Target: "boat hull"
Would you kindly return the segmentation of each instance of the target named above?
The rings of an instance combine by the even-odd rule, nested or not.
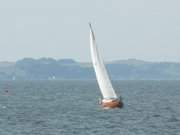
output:
[[[111,108],[109,109],[114,108],[122,108],[123,106],[123,102],[120,100],[115,100],[117,99],[113,100],[107,100],[103,99],[101,103],[101,104],[103,108],[108,108],[106,109]]]

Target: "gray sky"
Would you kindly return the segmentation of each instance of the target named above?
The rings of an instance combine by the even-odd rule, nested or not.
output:
[[[106,61],[111,60],[134,58],[139,59],[153,61],[180,61],[180,35],[180,7],[179,9],[180,1],[178,0],[0,0],[0,61],[6,61],[4,60],[14,61],[26,57],[31,57],[35,58],[44,57],[52,57],[57,59],[66,58],[72,58],[79,61],[90,61],[89,38],[89,31],[88,22],[91,21],[95,30],[97,42],[101,53]]]

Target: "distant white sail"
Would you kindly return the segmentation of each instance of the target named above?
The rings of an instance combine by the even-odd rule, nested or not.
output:
[[[95,39],[95,36],[91,26],[91,23],[90,25],[90,43],[91,53],[92,61],[96,76],[100,89],[104,99],[112,99],[110,98],[116,99],[117,97],[117,96],[113,88],[107,72],[104,64],[103,60],[99,54],[98,51]]]

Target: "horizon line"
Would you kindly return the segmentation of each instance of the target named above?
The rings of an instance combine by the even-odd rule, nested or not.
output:
[[[16,63],[18,61],[25,59],[32,59],[36,60],[45,59],[53,59],[57,61],[60,60],[72,60],[76,62],[83,63],[91,63],[91,59],[90,61],[83,61],[71,58],[62,58],[46,57],[41,57],[37,58],[33,57],[22,57],[24,58],[20,58],[16,60],[0,60],[1,63],[4,62]],[[133,60],[145,62],[158,63],[164,62],[167,63],[180,63],[180,61],[174,60],[162,60],[156,61],[158,60],[154,61],[156,60],[147,60],[135,58],[128,58],[124,59],[116,59],[108,60],[104,60],[106,63],[120,61],[124,61]]]

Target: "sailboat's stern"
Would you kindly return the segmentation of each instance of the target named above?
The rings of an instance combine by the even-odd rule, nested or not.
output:
[[[122,108],[123,106],[123,102],[119,99],[103,99],[101,103],[102,107],[105,108]]]

